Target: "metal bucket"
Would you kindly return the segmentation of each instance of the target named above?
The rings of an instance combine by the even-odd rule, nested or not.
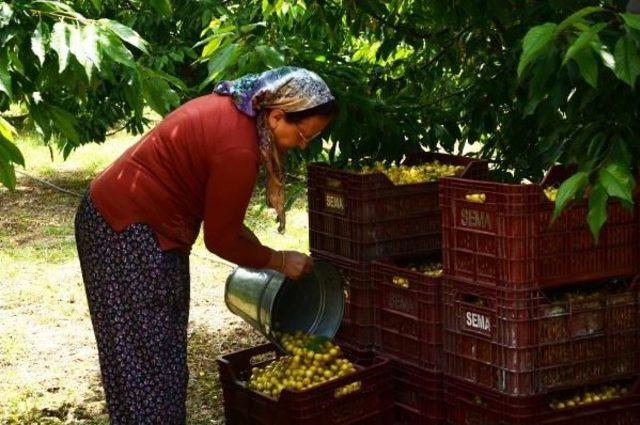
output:
[[[341,323],[344,310],[343,284],[341,275],[334,267],[324,261],[317,261],[311,274],[297,281],[289,280],[281,273],[269,269],[259,270],[237,267],[228,278],[225,289],[225,302],[230,311],[244,319],[273,343],[280,347],[275,333],[293,333],[297,331],[333,338]]]

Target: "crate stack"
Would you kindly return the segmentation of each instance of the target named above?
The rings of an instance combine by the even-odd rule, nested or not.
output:
[[[640,273],[640,218],[638,210],[630,211],[617,202],[610,205],[608,221],[595,244],[586,221],[587,203],[577,203],[550,225],[554,204],[542,192],[546,187],[559,185],[566,176],[561,169],[555,167],[539,185],[504,184],[480,180],[446,178],[441,180],[444,279],[442,287],[445,396],[451,425],[630,425],[640,423],[640,294],[637,277]]]
[[[383,173],[364,174],[332,168],[324,164],[311,164],[308,170],[310,248],[313,256],[331,263],[344,273],[346,310],[336,342],[351,352],[363,356],[374,351],[390,359],[393,372],[397,425],[435,425],[444,423],[442,365],[442,323],[440,311],[441,277],[428,277],[405,266],[419,257],[440,260],[442,239],[438,181],[395,186]],[[436,161],[465,167],[460,178],[484,178],[489,173],[486,162],[458,156],[430,153],[425,153],[409,159],[403,165],[414,165]]]
[[[374,320],[375,326],[375,350],[392,360],[396,414],[396,425],[444,425],[445,415],[443,399],[442,349],[441,288],[442,277],[432,277],[405,265],[411,262],[404,258],[375,261],[372,266],[372,278],[375,296]],[[438,252],[431,260],[439,260],[440,256]]]

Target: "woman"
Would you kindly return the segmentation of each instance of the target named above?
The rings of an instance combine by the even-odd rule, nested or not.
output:
[[[294,280],[311,271],[313,264],[311,258],[299,252],[274,250],[262,245],[253,233],[242,224],[261,163],[267,168],[267,204],[276,210],[281,232],[285,227],[283,154],[291,148],[305,148],[327,125],[336,111],[335,100],[323,80],[311,71],[287,67],[218,84],[213,94],[196,98],[175,110],[94,180],[76,215],[76,241],[93,325],[97,341],[102,377],[112,424],[184,424],[187,381],[186,345],[189,298],[189,252],[203,222],[205,246],[216,254],[243,267],[276,269]]]

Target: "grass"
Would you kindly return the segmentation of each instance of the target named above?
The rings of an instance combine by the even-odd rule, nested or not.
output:
[[[14,193],[0,187],[0,269],[3,277],[0,292],[0,424],[73,424],[106,425],[108,421],[100,381],[97,354],[77,258],[73,234],[73,221],[78,198],[50,188],[25,176],[20,176]],[[263,339],[240,319],[229,312],[223,302],[224,280],[232,268],[206,250],[201,237],[194,247],[191,259],[191,309],[189,329],[189,356],[190,378],[188,401],[188,423],[193,424],[222,424],[221,394],[215,362],[218,355],[258,343]],[[135,142],[136,138],[120,132],[103,144],[80,147],[64,162],[58,154],[51,158],[49,150],[33,137],[24,136],[18,141],[27,161],[25,172],[81,194],[95,175]],[[308,247],[306,206],[303,199],[297,200],[288,216],[288,229],[285,235],[278,235],[272,213],[261,209],[262,198],[256,194],[248,211],[247,222],[264,244],[280,249],[295,249],[306,251]]]

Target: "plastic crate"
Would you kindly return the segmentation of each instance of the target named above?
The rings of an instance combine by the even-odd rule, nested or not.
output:
[[[323,260],[331,264],[339,270],[344,280],[345,309],[342,324],[336,339],[342,344],[350,345],[355,349],[366,350],[373,349],[374,339],[374,292],[371,280],[371,265],[367,262],[359,262],[324,252],[312,251],[312,257]]]
[[[546,291],[525,291],[505,293],[498,290],[448,279],[443,282],[444,354],[444,369],[447,374],[508,395],[534,395],[569,386],[587,385],[607,380],[632,376],[640,373],[640,320],[639,290],[636,281],[627,284],[619,293],[601,293],[592,299],[555,301],[549,298]]]
[[[444,403],[443,376],[441,372],[425,368],[416,367],[410,364],[392,360],[395,411],[396,417],[395,425],[444,425],[446,417]]]
[[[303,391],[284,390],[278,400],[247,388],[246,381],[253,366],[262,366],[265,362],[252,363],[252,359],[263,357],[268,354],[275,354],[275,348],[270,343],[221,357],[218,362],[223,392],[226,421],[226,425],[388,425],[393,423],[392,387],[390,379],[390,365],[388,359],[376,358],[364,364],[356,363],[358,371],[350,375],[322,384],[317,387]],[[336,396],[336,390],[355,382],[361,382],[360,391],[342,396]]]
[[[550,406],[551,396],[515,397],[507,397],[497,393],[484,390],[467,383],[462,382],[446,377],[445,382],[445,398],[448,415],[448,424],[453,425],[636,425],[640,423],[640,398],[637,383],[629,395],[625,397],[578,407],[559,410],[553,410]]]
[[[376,303],[375,308],[375,348],[377,352],[419,366],[440,370],[442,357],[441,279],[430,277],[400,266],[406,261],[396,259],[371,263]]]
[[[640,270],[640,220],[639,209],[629,213],[619,202],[610,202],[608,219],[596,244],[591,234],[586,219],[588,208],[585,201],[568,208],[552,225],[551,220],[554,204],[543,193],[544,188],[560,184],[567,175],[561,168],[554,167],[540,184],[505,184],[482,180],[444,178],[440,180],[443,233],[443,262],[447,275],[463,280],[514,289],[529,289],[638,274]],[[470,194],[485,194],[485,202],[474,202],[467,199]]]
[[[320,250],[360,261],[368,261],[389,256],[437,250],[441,247],[441,222],[438,198],[438,182],[403,185],[394,185],[383,173],[363,174],[348,170],[340,170],[321,163],[313,163],[308,166],[308,194],[310,245],[312,250]],[[465,165],[463,177],[482,178],[488,174],[487,162],[463,157],[433,153],[423,153],[404,162],[408,164],[417,164],[437,160],[444,164]]]
[[[341,346],[345,346],[352,350],[363,351],[374,350],[374,332],[375,328],[372,326],[368,326],[360,325],[344,318],[334,340]]]

